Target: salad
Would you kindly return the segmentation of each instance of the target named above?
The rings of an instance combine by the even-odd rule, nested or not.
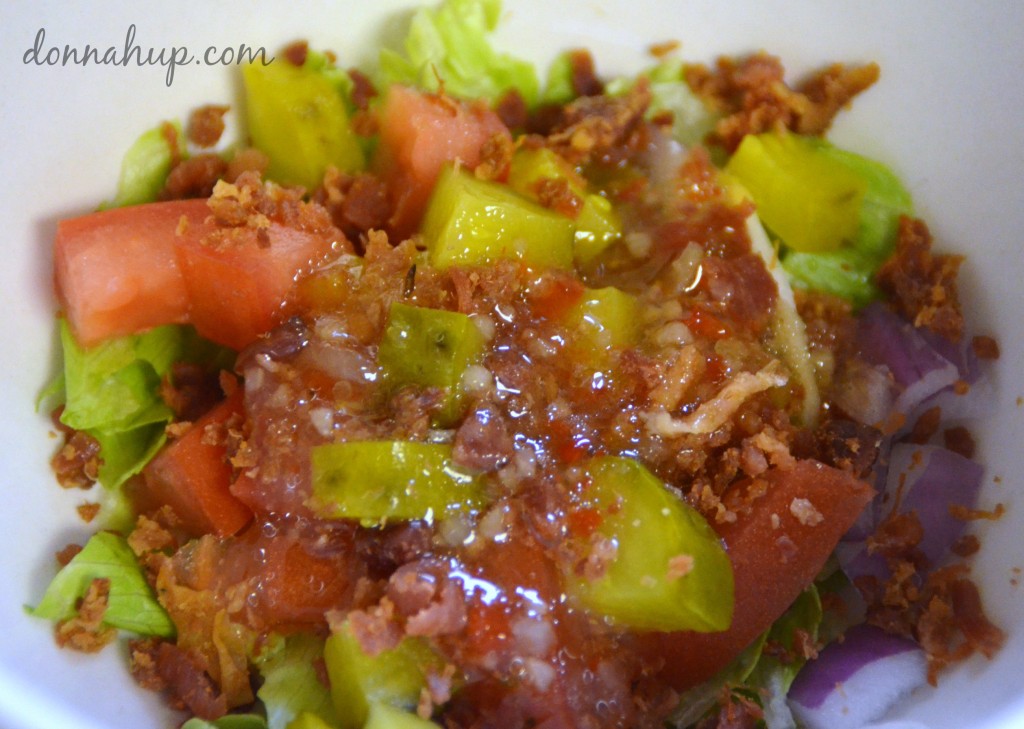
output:
[[[948,419],[968,413],[997,343],[965,334],[954,283],[961,258],[932,254],[930,235],[899,179],[882,164],[833,146],[823,137],[835,113],[877,80],[878,68],[831,66],[797,88],[785,85],[780,61],[763,53],[706,67],[678,62],[663,47],[653,68],[633,78],[602,79],[584,50],[563,54],[541,85],[533,67],[491,48],[486,36],[498,17],[494,3],[454,0],[416,15],[403,50],[383,52],[376,72],[345,71],[334,57],[294,43],[271,63],[244,67],[246,127],[241,144],[220,144],[226,107],[210,105],[144,133],[127,154],[116,199],[106,209],[61,223],[53,255],[65,368],[49,391],[65,441],[53,461],[61,485],[105,493],[81,514],[102,526],[90,540],[60,553],[61,570],[30,612],[54,621],[60,645],[93,652],[126,634],[132,675],[189,714],[188,727],[595,726],[860,725],[953,661],[998,650],[1003,635],[988,619],[962,560],[979,549],[966,523],[999,515],[974,508],[981,477],[969,431]],[[893,678],[879,692],[877,670]]]

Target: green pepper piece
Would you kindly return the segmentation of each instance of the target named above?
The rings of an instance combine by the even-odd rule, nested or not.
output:
[[[703,517],[677,496],[639,462],[628,458],[599,457],[584,464],[589,480],[582,492],[580,506],[601,518],[589,543],[593,548],[595,535],[614,551],[601,575],[569,574],[566,589],[583,607],[618,624],[639,630],[716,632],[727,629],[731,623],[734,599],[732,566],[718,538]]]
[[[575,220],[574,257],[577,262],[588,262],[622,236],[621,220],[609,200],[596,193],[588,193],[585,180],[558,154],[547,148],[517,150],[511,162],[508,181],[509,186],[532,199],[537,200],[537,184],[544,179],[566,179],[572,192],[582,199],[582,206]]]
[[[407,520],[440,518],[448,514],[476,509],[483,505],[485,497],[482,481],[453,465],[451,445],[405,441],[354,441],[316,446],[312,451],[312,507],[319,517],[330,519],[358,519],[370,522],[385,522],[391,519]]]
[[[268,155],[270,161],[266,177],[282,183],[301,185],[309,189],[318,188],[329,165],[344,171],[354,171],[364,168],[364,157],[358,139],[349,121],[344,101],[335,86],[321,73],[305,66],[298,67],[284,60],[266,65],[255,63],[244,66],[242,72],[246,95],[248,131],[254,145]]]
[[[573,260],[572,248],[575,228],[573,221],[522,196],[506,185],[478,179],[467,171],[446,166],[439,177],[429,204],[422,228],[432,265],[442,269],[455,265],[480,265],[503,259],[519,260],[530,266],[571,268]]]
[[[483,335],[469,316],[456,312],[418,307],[396,302],[390,307],[389,320],[378,351],[378,361],[386,383],[391,387],[409,385],[443,388],[446,392],[445,400],[434,424],[445,427],[458,420],[464,408],[464,393],[462,378],[467,368],[481,360],[486,342]]]
[[[374,701],[370,706],[368,717],[363,729],[437,729],[438,725],[433,722],[420,718],[417,714]]]
[[[836,250],[855,241],[860,225],[861,209],[867,187],[865,179],[838,160],[820,151],[815,140],[792,134],[767,133],[746,136],[726,166],[725,171],[736,178],[749,192],[757,206],[760,218],[791,249],[804,252],[819,252]]]
[[[361,729],[366,724],[371,704],[378,703],[407,710],[416,708],[422,689],[426,686],[425,673],[433,668],[440,671],[443,661],[422,638],[406,637],[395,647],[372,656],[365,653],[351,630],[350,625],[346,623],[326,640],[324,658],[330,683],[332,698],[343,729]]]

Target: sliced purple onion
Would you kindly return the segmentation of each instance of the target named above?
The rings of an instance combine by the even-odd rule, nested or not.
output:
[[[942,355],[921,332],[906,321],[880,304],[871,304],[863,310],[858,320],[858,331],[857,336],[863,357],[870,363],[887,367],[900,391],[894,404],[895,411],[910,415],[922,402],[944,389],[950,387],[961,378],[957,363]]]
[[[874,626],[861,625],[848,629],[841,642],[830,643],[816,659],[807,663],[797,676],[789,691],[789,705],[795,717],[808,729],[856,729],[880,718],[895,704],[910,692],[927,682],[927,665],[924,651],[912,641],[888,634]]]
[[[915,511],[922,527],[923,537],[918,547],[930,564],[938,564],[966,528],[966,523],[950,514],[950,505],[960,505],[970,509],[977,505],[984,469],[975,462],[949,450],[936,446],[896,443],[890,451],[885,487],[866,511],[878,514],[878,522],[894,510],[901,514]],[[869,575],[885,581],[890,573],[881,555],[868,553],[866,541],[859,544],[848,535],[847,541],[837,549],[837,556],[844,571],[851,580],[861,576]],[[865,523],[858,523],[856,535],[874,531]]]

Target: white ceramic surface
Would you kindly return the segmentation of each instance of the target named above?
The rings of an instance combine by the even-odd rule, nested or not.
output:
[[[944,676],[938,691],[924,690],[894,713],[892,727],[1003,729],[1024,726],[1024,589],[1011,585],[1015,567],[1024,566],[1022,466],[1024,374],[1021,171],[1024,167],[1024,54],[1020,44],[1024,3],[929,0],[815,2],[811,0],[527,0],[507,0],[499,44],[520,54],[543,61],[565,47],[588,46],[604,74],[639,69],[651,42],[680,39],[685,58],[707,60],[719,53],[740,53],[764,48],[781,56],[795,74],[831,60],[881,62],[883,77],[834,127],[833,140],[890,163],[906,180],[941,246],[970,255],[961,279],[975,329],[997,334],[1002,347],[993,410],[977,430],[980,457],[988,466],[982,506],[1007,505],[1006,518],[980,528],[984,547],[975,570],[993,618],[1010,635],[1005,649],[994,661],[974,660]],[[271,50],[298,37],[335,50],[345,66],[368,62],[382,39],[393,38],[407,15],[400,2],[310,1],[300,10],[274,2],[67,2],[6,3],[0,25],[0,197],[2,233],[0,339],[0,458],[0,712],[0,729],[146,729],[172,726],[153,696],[135,689],[116,646],[92,657],[57,651],[48,624],[25,616],[22,605],[38,600],[53,570],[52,553],[87,533],[73,510],[88,495],[60,491],[46,464],[55,444],[46,416],[33,412],[34,399],[53,373],[54,351],[49,250],[57,219],[88,210],[113,193],[121,155],[137,133],[162,119],[181,117],[195,104],[234,100],[233,69],[199,64],[178,68],[169,88],[163,67],[49,67],[23,63],[40,27],[46,30],[45,46],[123,46],[130,24],[142,48],[264,46]]]

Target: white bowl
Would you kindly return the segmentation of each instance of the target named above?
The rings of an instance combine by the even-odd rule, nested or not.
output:
[[[976,428],[980,459],[988,466],[982,506],[1007,505],[1005,518],[977,526],[984,546],[975,567],[992,619],[1008,633],[1007,645],[994,660],[974,659],[942,676],[938,690],[922,690],[892,714],[893,726],[1002,729],[1024,726],[1024,699],[1018,666],[1024,661],[1024,596],[1014,582],[1024,554],[1019,537],[1024,528],[1020,478],[1024,381],[1024,343],[1021,233],[1024,229],[1020,182],[1024,161],[1024,55],[1020,43],[1024,3],[885,0],[825,3],[808,0],[573,0],[508,2],[498,41],[501,47],[544,62],[564,47],[590,47],[603,74],[637,69],[650,61],[645,51],[653,41],[681,40],[684,58],[701,60],[763,48],[780,56],[795,74],[827,62],[878,60],[883,70],[881,82],[841,115],[831,135],[836,142],[889,163],[910,186],[942,249],[963,251],[969,256],[961,278],[974,330],[997,335],[1002,348],[992,412]],[[155,696],[136,688],[127,673],[125,656],[114,646],[93,657],[56,649],[50,624],[26,616],[22,605],[37,601],[54,570],[53,552],[88,533],[73,509],[90,495],[59,490],[46,464],[56,444],[46,415],[33,412],[34,399],[53,374],[55,359],[49,251],[57,219],[86,211],[113,194],[122,153],[138,133],[162,119],[182,117],[198,103],[233,101],[236,81],[232,68],[195,64],[178,68],[169,87],[165,67],[51,66],[23,62],[41,27],[46,32],[43,47],[123,46],[130,25],[141,48],[265,46],[272,53],[289,40],[307,37],[313,46],[334,49],[345,66],[371,62],[382,39],[393,42],[408,14],[404,2],[315,2],[300,10],[274,2],[94,3],[75,5],[51,0],[7,8],[0,32],[0,120],[4,257],[0,278],[6,308],[0,316],[0,406],[7,414],[0,424],[0,442],[5,470],[0,519],[0,626],[0,727],[15,729],[130,727],[141,729],[172,726]]]

